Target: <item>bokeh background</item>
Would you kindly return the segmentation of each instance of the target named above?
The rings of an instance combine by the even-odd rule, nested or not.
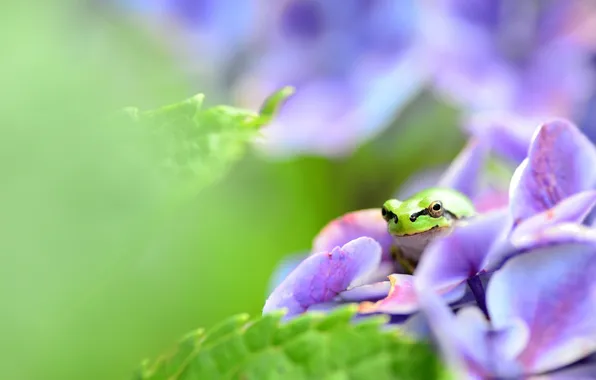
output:
[[[144,357],[155,357],[192,328],[209,327],[226,316],[241,312],[259,315],[267,294],[270,276],[283,256],[308,251],[315,234],[330,220],[349,211],[378,206],[405,186],[430,184],[482,124],[469,121],[481,114],[489,123],[515,120],[521,130],[530,131],[541,117],[562,116],[576,121],[589,135],[596,130],[594,85],[596,20],[593,1],[534,1],[282,0],[133,0],[125,1],[53,1],[2,5],[0,72],[0,204],[1,366],[4,379],[126,379]],[[159,212],[168,191],[138,137],[110,117],[122,107],[156,108],[204,92],[207,105],[225,104],[256,109],[268,94],[287,84],[298,88],[273,125],[223,180],[207,188],[179,209]]]

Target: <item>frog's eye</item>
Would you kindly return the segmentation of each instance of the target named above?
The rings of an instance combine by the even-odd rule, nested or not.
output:
[[[388,222],[392,220],[392,218],[397,225],[398,222],[398,217],[393,212],[388,210],[384,207],[383,207],[381,211],[382,213],[383,219]]]
[[[437,218],[442,216],[444,210],[441,201],[434,201],[429,205],[428,210],[429,215],[434,218]]]

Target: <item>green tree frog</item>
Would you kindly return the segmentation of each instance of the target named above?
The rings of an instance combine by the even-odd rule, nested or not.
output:
[[[404,201],[393,199],[386,201],[382,208],[382,215],[387,223],[389,233],[394,236],[396,243],[393,254],[395,259],[408,271],[412,273],[427,245],[435,238],[448,235],[452,230],[456,221],[475,215],[475,210],[472,201],[461,193],[455,190],[446,188],[430,188],[419,192]]]

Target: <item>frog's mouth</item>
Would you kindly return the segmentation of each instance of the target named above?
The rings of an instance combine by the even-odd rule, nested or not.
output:
[[[424,231],[408,234],[400,234],[391,232],[389,233],[395,237],[413,237],[428,234],[434,235],[435,233],[440,231],[449,229],[451,227],[441,227],[438,225],[436,225]]]

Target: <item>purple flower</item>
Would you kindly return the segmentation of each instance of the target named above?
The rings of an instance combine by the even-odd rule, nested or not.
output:
[[[288,307],[290,316],[310,310],[328,309],[345,302],[360,302],[360,313],[366,314],[382,312],[391,314],[406,315],[415,312],[419,306],[413,286],[413,276],[404,274],[402,269],[391,257],[391,248],[394,243],[379,208],[349,213],[332,221],[324,227],[314,240],[312,254],[296,266],[290,274],[273,290],[266,303],[264,312]],[[460,154],[446,172],[440,182],[441,186],[450,187],[471,195],[475,191],[474,180],[480,171],[485,151],[481,145],[471,142]],[[446,300],[455,302],[463,297],[466,289],[464,285],[446,289],[443,293]],[[286,271],[288,267],[282,266],[282,270]]]
[[[572,117],[578,106],[584,102],[591,91],[593,74],[590,67],[590,43],[596,40],[595,34],[589,35],[585,28],[594,21],[594,7],[581,0],[525,1],[508,0],[434,0],[428,8],[424,24],[431,57],[440,64],[436,67],[435,83],[439,90],[472,112],[485,110],[508,111],[526,117],[561,115],[567,117]]]
[[[537,247],[574,242],[591,241],[590,235],[577,224],[585,220],[596,204],[596,149],[575,126],[567,122],[557,120],[538,127],[530,147],[528,156],[516,170],[510,185],[510,202],[508,211],[501,210],[489,213],[457,228],[450,236],[436,241],[428,247],[415,273],[426,289],[450,289],[476,278],[479,274],[496,271],[509,259]],[[484,300],[483,289],[477,288],[476,298],[482,308]]]
[[[418,60],[417,27],[418,18],[416,2],[411,0],[396,2],[380,0],[284,0],[267,7],[267,13],[260,33],[255,40],[255,58],[243,74],[238,89],[242,102],[248,106],[256,106],[259,99],[282,86],[291,85],[297,88],[296,94],[289,100],[273,123],[264,131],[266,138],[262,146],[269,152],[276,155],[311,154],[331,156],[348,154],[363,141],[378,133],[419,88],[426,74],[425,66]]]
[[[596,147],[572,124],[562,120],[557,120],[543,125],[537,130],[526,159],[521,164],[516,171],[512,180],[510,194],[512,205],[512,214],[516,223],[551,208],[566,198],[583,191],[596,189]]]
[[[515,377],[541,374],[564,368],[566,374],[593,374],[594,364],[584,363],[574,368],[565,368],[596,352],[596,319],[592,318],[596,310],[596,281],[592,273],[596,268],[596,238],[590,242],[563,245],[538,249],[512,259],[489,280],[486,300],[489,320],[476,308],[463,308],[454,316],[437,295],[423,283],[416,282],[423,313],[447,361],[458,374],[458,378]],[[563,374],[549,373],[554,379]]]
[[[244,50],[256,31],[259,13],[259,1],[255,0],[236,1],[235,0],[129,0],[116,5],[121,8],[140,18],[151,31],[170,49],[176,54],[186,73],[194,77],[199,71],[203,87],[207,81],[225,81],[230,79],[221,77],[227,75],[237,55]],[[219,87],[223,86],[224,82],[215,84]]]
[[[457,227],[449,236],[435,240],[427,247],[413,276],[402,274],[390,257],[392,242],[378,210],[364,210],[348,214],[330,223],[315,240],[315,253],[298,266],[282,284],[274,290],[267,302],[266,311],[286,306],[295,313],[306,311],[311,307],[328,308],[344,302],[360,302],[359,312],[363,314],[378,313],[405,315],[418,311],[420,294],[413,285],[441,296],[443,301],[459,307],[468,287],[478,306],[486,313],[487,307],[481,275],[493,273],[510,259],[541,247],[594,242],[596,234],[580,225],[587,217],[596,203],[596,178],[590,164],[596,163],[596,150],[573,124],[559,120],[538,127],[527,157],[517,169],[510,185],[510,203],[508,208],[500,208],[459,223]],[[455,188],[472,197],[477,190],[476,183],[487,150],[480,144],[472,140],[439,181],[440,186]],[[332,258],[346,262],[360,262],[367,256],[366,271],[356,271],[349,265],[335,274],[333,286],[328,285],[329,268],[337,264],[328,261]],[[378,243],[359,250],[359,256],[339,254],[360,240],[363,235]],[[326,297],[305,297],[303,292],[321,294]],[[383,279],[389,277],[389,283]]]
[[[342,292],[352,287],[362,277],[373,271],[381,261],[381,247],[375,240],[365,237],[354,240],[329,252],[322,252],[310,256],[302,262],[298,266],[276,289],[268,299],[263,310],[264,314],[281,306],[288,309],[287,317],[307,311],[310,306],[331,301]]]

